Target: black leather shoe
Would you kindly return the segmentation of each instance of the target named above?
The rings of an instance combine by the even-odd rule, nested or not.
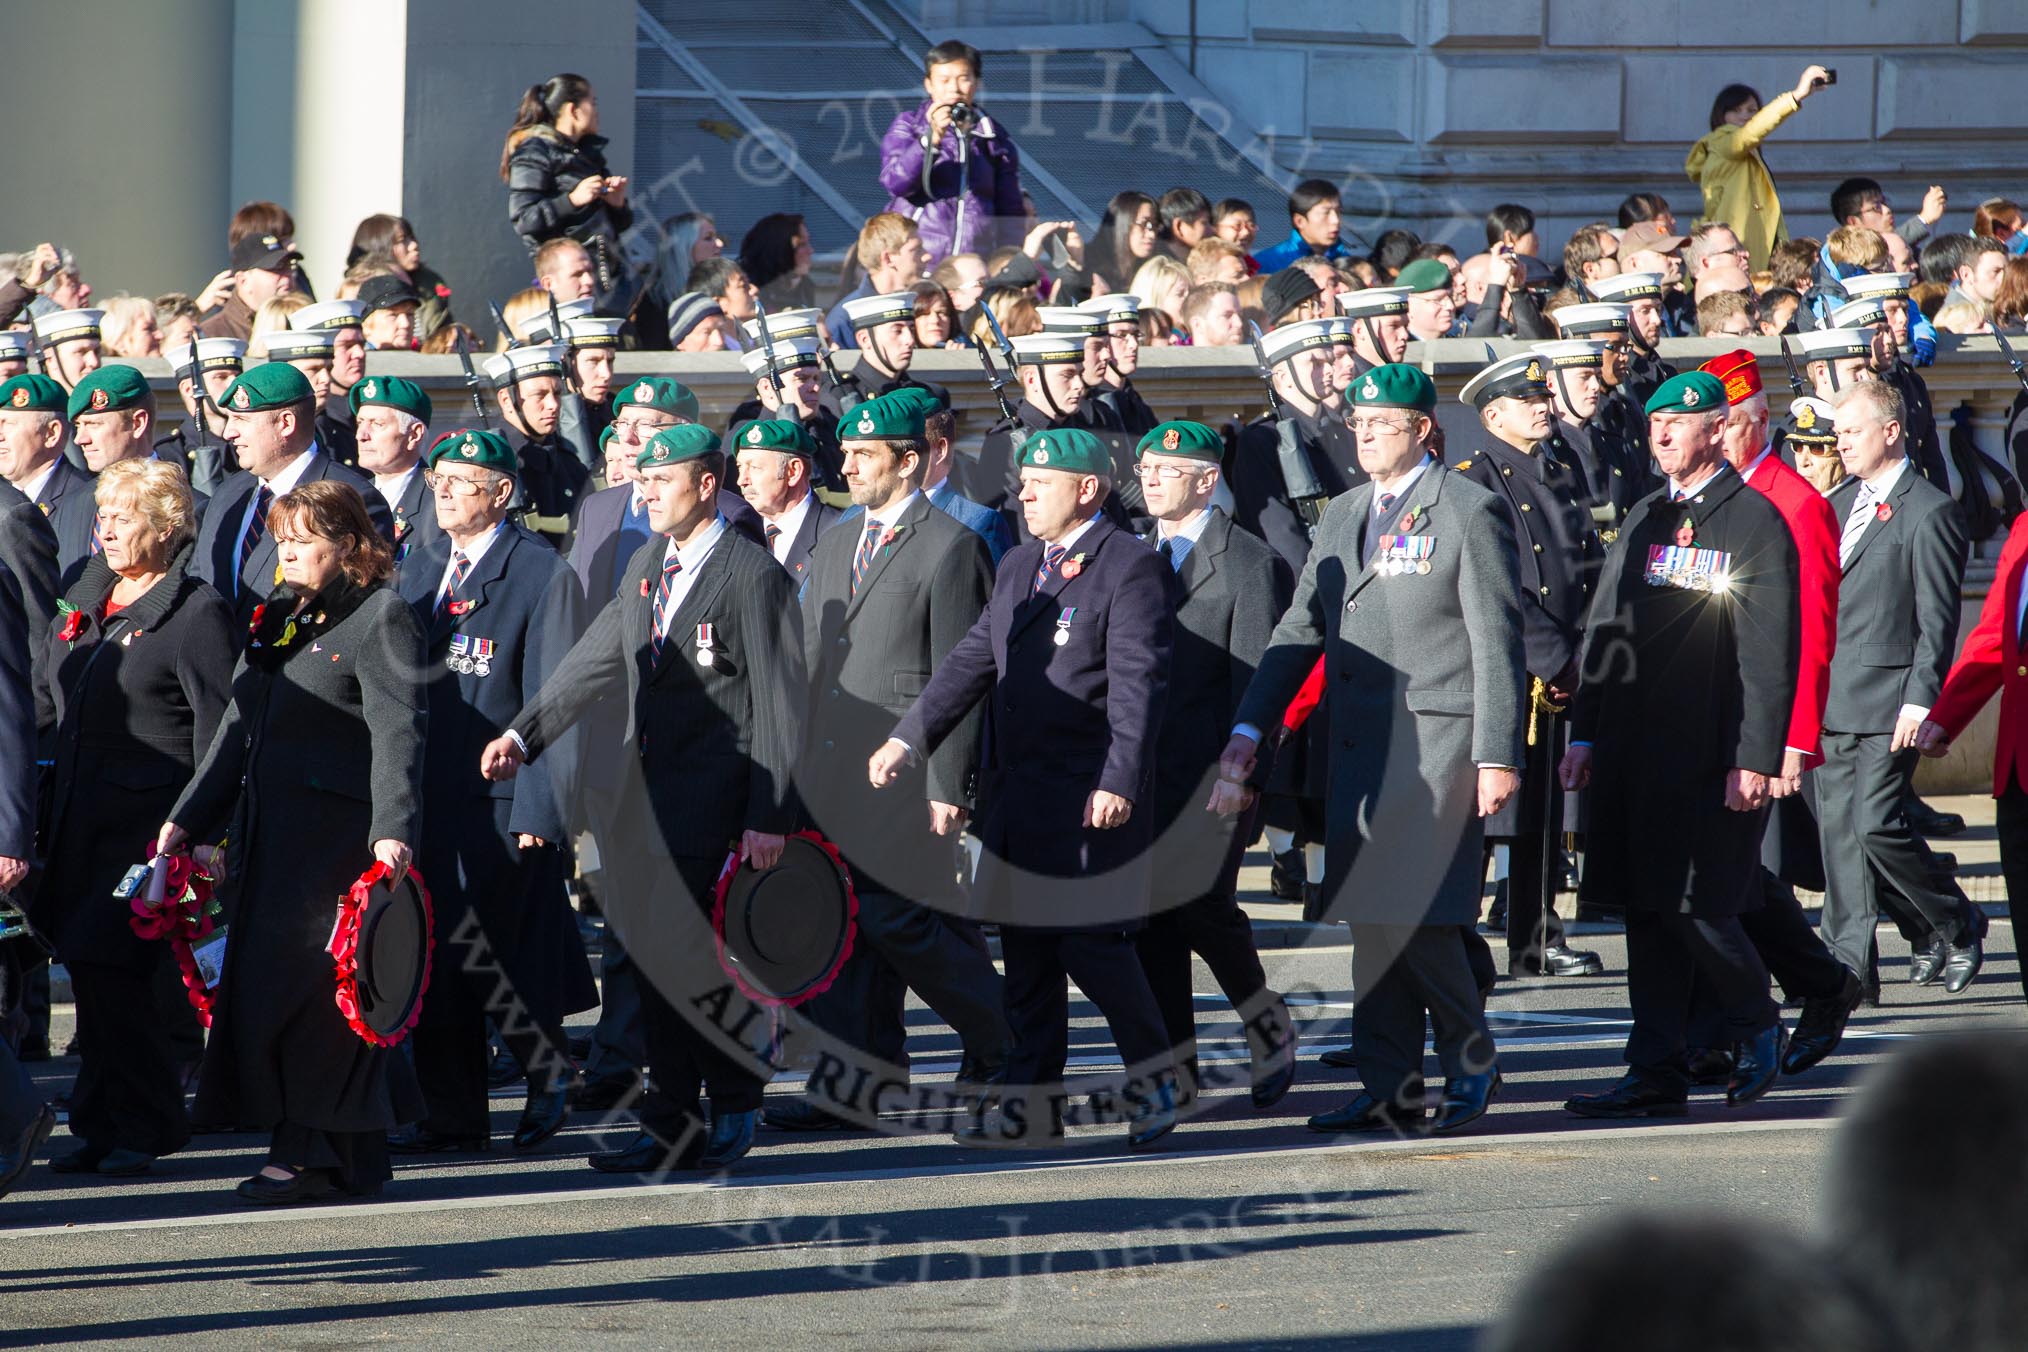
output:
[[[699,1169],[716,1170],[727,1168],[745,1155],[753,1145],[760,1116],[759,1109],[715,1115],[704,1151],[697,1164]]]
[[[1945,949],[1942,979],[1945,990],[1952,994],[1962,993],[1978,975],[1983,963],[1982,939],[1973,935],[1964,946],[1948,945]]]
[[[1508,881],[1504,878],[1495,883],[1494,897],[1488,912],[1484,927],[1490,933],[1505,933],[1507,929],[1508,903]]]
[[[1965,829],[1965,820],[1961,815],[1934,809],[1911,793],[1906,800],[1907,811],[1910,822],[1918,834],[1927,837],[1941,837],[1954,836]]]
[[[24,1038],[16,1054],[16,1060],[25,1063],[46,1062],[52,1059],[50,1046],[46,1038],[32,1039]],[[75,1055],[75,1046],[66,1049],[65,1056]]]
[[[504,1048],[500,1048],[494,1055],[489,1065],[488,1082],[490,1088],[502,1088],[522,1080],[525,1073],[516,1057]]]
[[[1932,851],[1933,874],[1941,885],[1944,880],[1954,878],[1958,870],[1958,857],[1954,853],[1942,851]]]
[[[1421,1108],[1406,1108],[1399,1104],[1380,1100],[1363,1091],[1358,1097],[1341,1108],[1308,1118],[1307,1126],[1313,1131],[1328,1134],[1375,1130],[1390,1130],[1413,1135],[1423,1133],[1426,1114]]]
[[[1565,1110],[1582,1118],[1621,1119],[1640,1117],[1682,1116],[1687,1115],[1687,1095],[1654,1087],[1629,1073],[1609,1090],[1599,1093],[1575,1095],[1565,1103]]]
[[[93,1170],[101,1176],[116,1177],[136,1176],[150,1172],[156,1157],[139,1151],[125,1148],[114,1148],[103,1156]]]
[[[110,1149],[97,1147],[86,1141],[69,1150],[51,1157],[49,1167],[52,1172],[63,1174],[96,1173],[98,1164],[110,1153]]]
[[[20,1181],[32,1163],[34,1155],[56,1126],[56,1111],[45,1102],[18,1137],[6,1143],[7,1149],[0,1152],[0,1198],[4,1198]]]
[[[1443,1134],[1459,1130],[1483,1116],[1503,1085],[1498,1070],[1488,1073],[1465,1076],[1447,1080],[1437,1118],[1430,1129],[1433,1134]]]
[[[1297,1075],[1296,1038],[1292,1018],[1285,1002],[1277,998],[1280,1015],[1278,1029],[1283,1039],[1279,1048],[1270,1052],[1255,1048],[1252,1064],[1251,1102],[1258,1109],[1271,1108],[1280,1102],[1291,1089]]]
[[[285,1180],[273,1179],[259,1173],[241,1182],[237,1188],[237,1195],[247,1202],[269,1205],[282,1205],[314,1201],[334,1195],[338,1190],[325,1171],[316,1169],[303,1169]]]
[[[1857,975],[1847,970],[1841,990],[1834,996],[1810,998],[1802,1001],[1802,1010],[1782,1062],[1782,1073],[1789,1075],[1801,1074],[1825,1059],[1839,1044],[1850,1017],[1864,997],[1865,987]]]
[[[1742,1106],[1759,1098],[1772,1087],[1779,1073],[1787,1040],[1786,1028],[1778,1021],[1753,1037],[1737,1043],[1734,1055],[1735,1071],[1727,1087],[1726,1106]]]
[[[1005,1105],[996,1104],[973,1114],[953,1132],[953,1140],[961,1145],[974,1148],[1033,1149],[1062,1142],[1065,1136],[1060,1111],[1052,1110],[1049,1123],[1038,1123],[1022,1115],[1008,1114]]]
[[[440,1133],[419,1123],[389,1131],[386,1145],[391,1153],[402,1154],[452,1153],[482,1153],[490,1150],[489,1136]]]
[[[1689,1051],[1686,1058],[1687,1072],[1693,1084],[1701,1086],[1722,1086],[1731,1083],[1735,1068],[1732,1052],[1710,1048],[1696,1048]]]
[[[1877,973],[1873,973],[1861,978],[1862,995],[1861,1003],[1869,1007],[1878,1008],[1881,1004],[1881,987]]]
[[[591,1154],[588,1158],[589,1166],[598,1171],[616,1174],[655,1174],[676,1170],[698,1169],[701,1149],[694,1147],[680,1151],[673,1149],[650,1133],[641,1131],[621,1150]]]
[[[1176,1087],[1174,1080],[1165,1076],[1160,1082],[1154,1095],[1136,1103],[1127,1139],[1128,1148],[1143,1149],[1152,1146],[1173,1131],[1178,1122]]]
[[[567,1082],[549,1090],[530,1092],[512,1138],[512,1147],[517,1150],[530,1150],[548,1140],[560,1130],[569,1115],[571,1085]]]
[[[572,1094],[572,1104],[579,1111],[608,1111],[631,1101],[641,1093],[644,1084],[638,1075],[614,1075],[582,1081]]]
[[[1318,1063],[1323,1066],[1335,1069],[1353,1069],[1357,1066],[1355,1050],[1350,1046],[1325,1051],[1318,1058]]]
[[[1510,958],[1509,976],[1545,976],[1558,977],[1603,975],[1605,968],[1602,960],[1596,952],[1576,950],[1566,945],[1559,944],[1546,947],[1538,958],[1531,954],[1524,954]]]
[[[1276,899],[1286,901],[1302,900],[1307,873],[1304,853],[1300,847],[1273,856],[1269,882],[1270,894]]]
[[[858,1130],[858,1125],[811,1103],[806,1099],[798,1099],[785,1104],[766,1108],[760,1118],[772,1129],[797,1132],[830,1132]]]
[[[1302,919],[1307,923],[1324,923],[1328,908],[1326,899],[1319,884],[1306,881],[1302,884]]]
[[[1928,945],[1912,953],[1908,979],[1912,984],[1921,985],[1933,984],[1942,979],[1944,965],[1948,956],[1948,945],[1938,936],[1933,938]]]

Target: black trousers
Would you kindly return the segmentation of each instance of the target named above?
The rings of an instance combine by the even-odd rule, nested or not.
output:
[[[1545,829],[1550,840],[1561,839],[1565,793],[1556,777],[1556,749],[1560,742],[1561,721],[1543,718],[1535,745],[1526,748],[1516,815],[1520,833],[1503,839],[1509,850],[1506,934],[1510,963],[1564,942],[1564,928],[1554,909],[1556,885],[1562,874],[1560,850],[1553,860],[1545,848]],[[1545,863],[1551,868],[1550,880],[1545,888]]]
[[[614,926],[609,923],[603,932],[601,960],[600,1008],[584,1070],[587,1081],[638,1077],[646,1060],[645,1033],[638,970]]]
[[[1122,931],[1043,932],[1005,925],[1001,926],[1007,1012],[1015,1040],[1004,1078],[1012,1096],[1026,1086],[1035,1094],[1027,1113],[1031,1131],[1046,1125],[1041,1104],[1060,1093],[1069,1052],[1069,981],[1073,980],[1104,1017],[1127,1069],[1129,1096],[1145,1095],[1156,1080],[1170,1072],[1169,1040],[1130,933]]]
[[[1497,1054],[1465,938],[1469,927],[1456,925],[1373,925],[1354,922],[1349,926],[1353,945],[1352,974],[1356,1005],[1352,1042],[1363,1087],[1376,1099],[1422,1109],[1425,1030],[1433,1027],[1435,1051],[1446,1080],[1492,1071]]]
[[[158,962],[142,970],[85,962],[68,964],[75,997],[81,1060],[69,1107],[70,1133],[98,1149],[124,1148],[155,1156],[171,1154],[186,1145],[191,1135],[181,1077],[183,1063],[172,1022],[162,1017],[158,965],[174,963],[166,944],[156,945]]]
[[[393,1177],[385,1130],[355,1132],[325,1131],[286,1121],[274,1127],[267,1163],[291,1169],[319,1169],[327,1171],[340,1189],[355,1195],[372,1195]]]
[[[1774,980],[1779,983],[1787,997],[1797,999],[1826,999],[1841,993],[1846,969],[1810,925],[1793,887],[1763,868],[1762,873],[1763,905],[1738,917],[1741,925]],[[1726,1035],[1724,1014],[1707,979],[1700,975],[1694,978],[1692,1015],[1687,1035],[1690,1048],[1726,1048],[1731,1044]]]
[[[1640,1080],[1673,1093],[1688,1092],[1686,1057],[1695,986],[1700,979],[1707,983],[1711,998],[1720,1012],[1721,1045],[1729,1047],[1774,1025],[1779,1013],[1769,993],[1768,972],[1739,915],[1708,920],[1680,913],[1630,909],[1627,913],[1628,988],[1633,1024],[1623,1058]]]
[[[2016,907],[2014,929],[2019,954],[2023,912],[2028,910],[2028,795],[2017,782],[2010,779],[2006,789],[1996,801],[1996,830],[2004,879],[2011,905]],[[2020,964],[2024,993],[2028,995],[2028,960]]]
[[[442,1134],[485,1137],[490,1132],[489,1018],[525,1073],[531,1092],[541,1092],[568,1082],[574,1073],[561,1025],[539,1027],[513,995],[512,988],[484,943],[448,937],[459,927],[451,921],[440,930],[431,983],[410,1042],[413,1065],[427,1105],[423,1126]]]

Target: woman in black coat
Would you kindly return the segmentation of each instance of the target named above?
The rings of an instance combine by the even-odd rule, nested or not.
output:
[[[608,141],[598,134],[599,118],[596,96],[588,80],[565,72],[530,87],[524,94],[504,146],[500,174],[508,186],[510,221],[532,255],[549,240],[567,236],[581,243],[591,256],[596,282],[597,311],[623,317],[632,307],[638,285],[619,242],[634,218],[627,200],[628,178],[610,173],[603,155]]]
[[[51,1161],[56,1172],[130,1175],[188,1143],[177,1033],[185,1033],[195,1055],[195,1014],[181,999],[165,1009],[162,991],[182,986],[166,942],[136,936],[129,902],[112,895],[124,876],[147,852],[146,826],[162,819],[208,746],[225,705],[235,646],[230,608],[189,570],[196,524],[192,493],[180,467],[156,460],[126,460],[106,467],[95,486],[103,552],[89,560],[48,632],[38,695],[45,721],[57,726],[50,807],[40,838],[45,867],[31,916],[69,971],[75,992],[81,1064],[71,1098],[68,1128],[81,1144]]]
[[[422,1114],[421,1096],[405,1059],[356,1035],[338,1006],[332,959],[326,951],[340,898],[376,859],[402,876],[419,835],[425,726],[424,639],[415,615],[387,582],[393,563],[355,488],[334,480],[306,483],[278,499],[268,517],[285,581],[254,619],[248,647],[234,675],[231,702],[202,764],[159,832],[164,851],[229,834],[226,956],[196,1108],[199,1119],[262,1125],[274,1132],[266,1168],[239,1185],[240,1196],[254,1202],[296,1202],[342,1192],[369,1195],[391,1176],[385,1132]]]

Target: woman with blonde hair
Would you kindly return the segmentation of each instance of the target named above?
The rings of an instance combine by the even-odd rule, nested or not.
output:
[[[155,302],[147,298],[124,295],[103,302],[104,314],[101,323],[101,348],[107,356],[131,359],[160,356],[162,352],[162,341],[157,323]]]
[[[1142,264],[1126,289],[1136,296],[1141,306],[1161,309],[1173,314],[1180,314],[1183,302],[1191,286],[1190,274],[1184,265],[1166,254],[1157,254]]]

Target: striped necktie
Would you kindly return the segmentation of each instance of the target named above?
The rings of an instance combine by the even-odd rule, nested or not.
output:
[[[1843,526],[1840,543],[1840,561],[1841,569],[1848,566],[1865,531],[1874,518],[1877,509],[1872,487],[1862,482],[1856,492],[1853,507]]]
[[[777,542],[782,532],[780,527],[772,523],[767,523],[764,527],[764,544],[772,554]]]
[[[852,573],[852,590],[855,595],[867,570],[873,561],[884,531],[882,523],[875,521],[868,526],[860,546],[855,555]]]
[[[88,552],[90,556],[97,556],[103,552],[103,539],[102,526],[96,517]]]
[[[671,547],[663,565],[653,612],[651,631],[651,655],[658,663],[667,635],[667,628],[673,614],[673,594],[674,580],[683,569],[675,549]]]
[[[266,518],[273,502],[273,493],[265,483],[258,488],[253,504],[253,511],[240,543],[238,558],[238,567],[235,572],[235,587],[236,591],[244,586],[244,570],[252,554],[266,534]]]
[[[449,608],[453,600],[462,599],[461,588],[469,573],[470,561],[461,549],[453,553],[451,580],[438,601],[437,614],[440,618]]]
[[[1038,594],[1061,563],[1067,552],[1067,546],[1058,545],[1046,547],[1036,574],[1031,595]]]

